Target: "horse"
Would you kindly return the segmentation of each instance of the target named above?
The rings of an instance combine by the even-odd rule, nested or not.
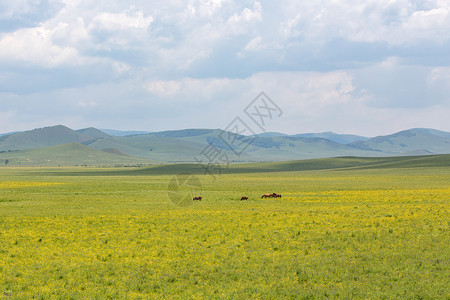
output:
[[[261,199],[262,198],[275,198],[280,197],[281,199],[281,195],[276,193],[272,193],[270,194],[266,194],[262,195]]]
[[[201,196],[197,196],[193,198],[193,201],[197,201],[195,200],[201,201],[202,199],[202,197]]]
[[[248,200],[248,197],[246,196],[242,196],[244,197],[241,197],[240,201],[241,199],[241,201],[244,200]]]

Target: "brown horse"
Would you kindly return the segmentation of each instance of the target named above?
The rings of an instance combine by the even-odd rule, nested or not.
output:
[[[202,197],[200,196],[196,196],[198,197],[194,197],[193,200],[194,201],[198,200],[199,201],[203,200],[202,199]]]
[[[262,195],[261,199],[262,198],[273,198],[280,197],[281,199],[281,195],[276,193],[272,193],[270,194],[266,194]]]
[[[248,200],[248,197],[247,196],[243,196],[243,198],[242,196],[240,200]]]

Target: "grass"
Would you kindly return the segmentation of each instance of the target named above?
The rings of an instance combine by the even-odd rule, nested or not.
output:
[[[179,166],[158,174],[145,169],[65,168],[0,168],[0,291],[5,297],[20,298],[176,298],[222,298],[226,299],[275,298],[325,299],[330,298],[449,299],[450,293],[448,286],[450,245],[449,231],[450,167],[434,167],[421,162],[414,168],[411,159],[400,161],[362,161],[371,168],[355,169],[355,165],[337,169],[335,159],[333,169],[299,171],[292,166],[301,162],[278,164],[234,166],[221,176],[197,175],[203,185],[194,192],[202,195],[204,200],[188,207],[177,207],[167,197],[167,186],[174,173],[184,169]],[[262,193],[281,192],[282,199],[260,199]],[[242,195],[249,196],[249,201],[239,201]]]
[[[90,166],[98,166],[100,165],[113,166],[117,164],[122,165],[135,165],[152,163],[152,161],[140,158],[119,154],[120,152],[115,149],[106,149],[107,151],[97,150],[78,143],[69,143],[50,147],[0,153],[0,163],[4,166],[26,167],[59,166],[75,166],[79,165]]]
[[[90,175],[160,175],[171,175],[179,173],[187,173],[199,175],[211,173],[234,174],[282,172],[310,171],[327,170],[331,171],[365,169],[425,168],[430,167],[446,168],[450,167],[450,154],[444,155],[412,156],[390,157],[339,157],[279,162],[259,163],[231,164],[227,166],[223,165],[215,165],[209,166],[205,164],[162,164],[136,169],[118,169],[112,172],[111,170],[90,170],[85,174]],[[76,173],[81,175],[81,172]]]

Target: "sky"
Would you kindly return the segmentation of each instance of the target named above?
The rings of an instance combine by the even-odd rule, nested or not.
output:
[[[219,0],[163,0],[108,1],[80,0],[0,0],[0,133],[25,130],[61,124],[74,129],[93,127],[104,129],[159,131],[192,128],[227,128],[238,117],[257,133],[274,131],[292,134],[329,131],[374,136],[420,127],[450,131],[450,0],[415,1],[411,0],[283,0],[279,1]],[[263,128],[255,127],[244,111],[263,91],[280,110]]]

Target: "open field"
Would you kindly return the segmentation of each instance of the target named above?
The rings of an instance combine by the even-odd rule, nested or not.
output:
[[[184,166],[166,167],[159,174],[151,169],[40,168],[0,168],[0,297],[23,298],[168,298],[223,298],[227,299],[278,298],[322,299],[329,298],[449,299],[450,226],[450,169],[445,162],[418,163],[416,168],[410,160],[383,162],[384,168],[373,159],[371,166],[347,161],[340,170],[337,160],[328,161],[328,170],[323,160],[321,170],[274,172],[280,165],[249,165],[233,166],[215,180],[210,175],[197,175],[201,182],[203,200],[188,207],[178,207],[171,203],[167,195],[168,183],[176,172],[184,170]],[[282,198],[261,199],[262,193],[281,192]],[[292,164],[286,163],[285,171],[292,170]],[[238,200],[244,195],[250,198],[246,201]]]

